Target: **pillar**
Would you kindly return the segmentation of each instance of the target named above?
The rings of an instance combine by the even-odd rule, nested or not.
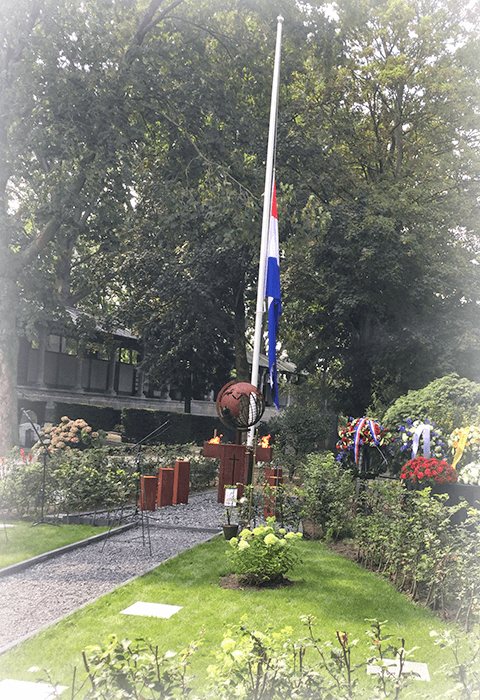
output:
[[[35,387],[40,389],[47,388],[44,381],[45,363],[45,359],[47,339],[47,328],[44,326],[39,326],[39,341],[38,354],[37,377],[35,383]]]
[[[114,388],[115,377],[116,361],[117,347],[115,343],[114,345],[110,359],[108,375],[108,379],[107,394],[116,395]]]
[[[175,473],[173,468],[160,468],[158,474],[157,503],[158,507],[169,506],[173,504],[174,480]]]
[[[173,493],[173,504],[176,505],[182,503],[188,504],[188,503],[190,468],[190,461],[177,460],[175,463]]]
[[[139,509],[143,511],[146,510],[155,511],[157,490],[157,477],[153,476],[142,476],[140,479],[140,488]]]

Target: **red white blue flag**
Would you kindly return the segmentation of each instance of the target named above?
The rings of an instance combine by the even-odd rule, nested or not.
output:
[[[277,377],[276,347],[277,341],[278,324],[281,313],[280,275],[279,268],[279,242],[278,223],[275,182],[273,182],[272,193],[272,202],[267,249],[266,266],[266,285],[265,294],[268,304],[268,345],[269,379],[271,392],[273,400],[277,408],[279,408]]]

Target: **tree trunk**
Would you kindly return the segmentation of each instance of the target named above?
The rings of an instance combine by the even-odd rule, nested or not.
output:
[[[1,305],[0,318],[0,457],[4,456],[18,441],[18,416],[17,393],[16,387],[17,379],[18,346],[19,342],[16,330],[15,280],[8,272],[8,262],[11,256],[1,245],[0,256],[4,263],[4,269],[0,269],[0,301]]]

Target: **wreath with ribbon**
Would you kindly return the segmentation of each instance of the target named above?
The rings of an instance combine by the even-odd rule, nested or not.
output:
[[[455,429],[448,438],[448,445],[453,455],[452,466],[455,468],[459,461],[464,457],[475,463],[480,461],[480,427],[473,425]]]
[[[400,451],[411,451],[411,455],[410,459],[414,459],[420,451],[420,447],[422,447],[423,457],[427,458],[434,457],[440,459],[445,459],[446,455],[445,448],[445,442],[441,430],[437,428],[436,423],[428,419],[423,420],[417,419],[416,420],[406,419],[405,424],[398,427],[400,434],[396,441],[400,443]]]
[[[339,429],[339,439],[336,446],[338,451],[337,460],[340,460],[352,450],[355,463],[358,467],[360,459],[360,448],[363,446],[373,447],[377,449],[381,455],[384,462],[387,463],[385,456],[380,448],[393,441],[387,429],[381,426],[377,420],[363,417],[354,419],[350,417],[346,427]]]

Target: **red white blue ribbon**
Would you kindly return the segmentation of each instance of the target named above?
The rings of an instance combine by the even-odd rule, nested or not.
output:
[[[375,421],[364,417],[358,421],[355,431],[354,440],[354,456],[355,462],[358,467],[359,461],[359,449],[361,444],[363,444],[361,441],[361,432],[366,423],[368,424],[373,440],[375,446],[379,449],[379,442],[376,435],[375,428]]]

